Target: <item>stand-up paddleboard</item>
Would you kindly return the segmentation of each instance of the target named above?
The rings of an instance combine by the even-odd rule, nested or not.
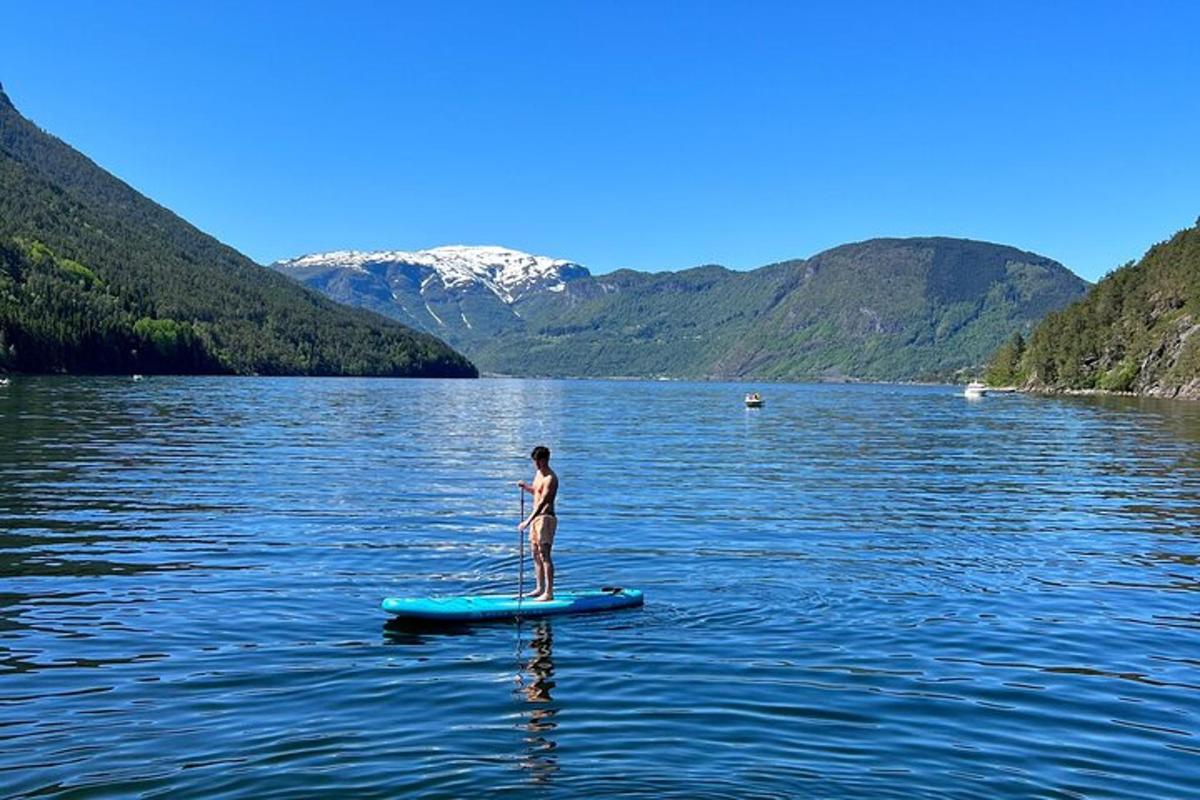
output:
[[[536,618],[549,616],[598,612],[643,605],[644,599],[641,590],[605,587],[601,589],[576,592],[558,592],[552,601],[538,601],[513,595],[481,595],[421,598],[389,597],[383,600],[382,608],[401,620],[448,623],[517,618]]]

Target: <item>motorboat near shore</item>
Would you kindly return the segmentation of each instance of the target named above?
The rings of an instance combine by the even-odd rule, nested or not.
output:
[[[988,392],[988,388],[986,384],[980,381],[971,381],[966,387],[964,391],[964,396],[970,398],[977,398],[985,396]]]

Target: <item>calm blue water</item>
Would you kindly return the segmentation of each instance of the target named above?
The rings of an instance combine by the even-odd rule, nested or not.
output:
[[[203,378],[93,379],[15,378],[0,394],[0,791],[4,796],[307,797],[597,796],[962,798],[1197,797],[1200,785],[1200,404],[992,396],[972,403],[949,388],[486,380],[470,382]],[[546,442],[562,480],[557,558],[560,588],[635,585],[648,594],[644,610],[437,632],[390,632],[378,602],[386,595],[507,591],[516,584],[517,479],[529,477],[527,451]],[[766,408],[746,411],[739,400],[747,388],[765,388]]]

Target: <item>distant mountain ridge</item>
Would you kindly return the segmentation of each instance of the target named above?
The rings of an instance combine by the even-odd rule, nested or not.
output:
[[[523,328],[521,308],[527,300],[564,291],[568,282],[590,277],[589,271],[574,262],[530,254],[501,247],[448,246],[416,251],[343,251],[315,254],[279,262],[270,266],[341,303],[371,309],[429,333],[462,342],[474,341],[476,329],[483,335]]]
[[[284,272],[325,268],[352,269],[369,272],[368,265],[405,265],[417,268],[424,277],[436,275],[446,289],[465,288],[475,283],[481,283],[505,303],[514,303],[524,292],[540,290],[561,291],[565,279],[590,276],[586,268],[569,261],[533,255],[497,246],[446,246],[420,251],[382,251],[370,252],[342,251],[312,255],[277,263],[275,267]]]
[[[1001,341],[1082,295],[1088,284],[1051,259],[1002,245],[941,237],[877,239],[840,246],[814,256],[740,272],[713,265],[676,272],[648,273],[625,269],[596,277],[576,262],[494,247],[453,246],[429,250],[325,253],[277,262],[272,267],[341,302],[373,309],[439,335],[468,354],[485,371],[517,375],[904,379],[941,378],[981,365]]]
[[[474,366],[436,338],[365,311],[342,307],[259,265],[145,197],[21,115],[0,88],[0,370],[39,372],[134,372],[426,376],[475,376]]]

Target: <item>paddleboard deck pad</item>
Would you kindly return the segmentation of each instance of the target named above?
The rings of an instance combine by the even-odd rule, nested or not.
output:
[[[551,601],[539,601],[514,595],[478,595],[418,598],[410,597],[388,597],[383,600],[382,608],[400,620],[431,622],[469,622],[473,621],[521,618],[536,618],[560,615],[589,613],[641,606],[645,602],[641,590],[606,587],[600,589],[576,592],[559,592]]]

